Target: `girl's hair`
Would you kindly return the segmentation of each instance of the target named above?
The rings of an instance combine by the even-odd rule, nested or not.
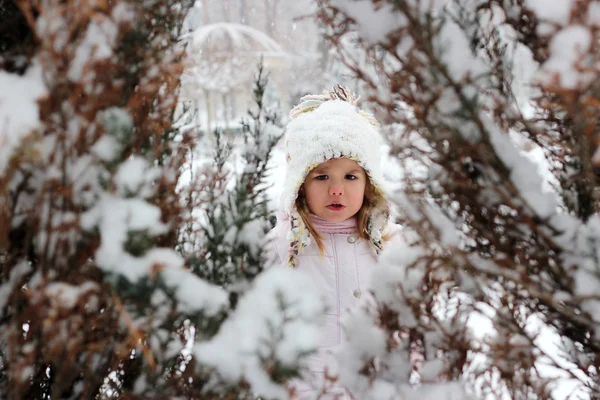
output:
[[[382,200],[381,197],[375,189],[368,176],[367,179],[363,203],[356,215],[357,223],[357,230],[360,238],[370,242],[370,239],[367,230],[368,218],[374,206]],[[319,233],[312,225],[310,221],[310,211],[304,195],[299,193],[295,202],[296,208],[310,234],[314,239],[319,249],[321,255],[324,255],[325,250],[322,237]],[[388,239],[387,235],[384,234],[382,238],[384,241]]]

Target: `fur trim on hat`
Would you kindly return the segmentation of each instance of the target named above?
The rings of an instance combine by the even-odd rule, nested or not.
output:
[[[321,163],[336,158],[348,158],[357,162],[366,172],[372,185],[382,200],[379,204],[375,204],[368,221],[367,233],[373,245],[378,251],[382,249],[382,234],[389,218],[389,208],[386,196],[381,185],[383,181],[380,166],[380,155],[381,139],[375,127],[378,123],[372,115],[361,110],[356,105],[358,98],[347,89],[340,86],[333,91],[318,95],[309,95],[302,98],[300,103],[290,113],[291,120],[285,129],[285,142],[287,169],[281,200],[281,208],[287,215],[290,225],[288,239],[290,243],[288,262],[293,267],[296,263],[296,256],[311,242],[310,234],[294,205],[300,188],[308,174]]]

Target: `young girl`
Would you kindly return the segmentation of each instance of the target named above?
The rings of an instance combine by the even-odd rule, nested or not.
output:
[[[365,292],[369,271],[377,260],[377,255],[383,248],[383,237],[389,220],[389,206],[381,187],[382,178],[380,168],[380,139],[375,127],[377,123],[373,116],[357,108],[355,96],[346,88],[338,87],[334,91],[321,95],[306,95],[291,112],[285,135],[287,169],[282,196],[282,212],[272,233],[272,256],[277,264],[294,267],[307,272],[325,300],[327,308],[320,352],[309,361],[314,377],[322,376],[332,349],[341,342],[340,317],[346,309],[353,307]],[[310,385],[298,383],[296,390],[299,398],[310,398]],[[351,398],[343,389],[339,389],[340,398]]]

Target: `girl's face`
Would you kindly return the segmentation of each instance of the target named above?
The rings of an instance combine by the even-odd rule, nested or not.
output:
[[[304,191],[308,207],[312,213],[330,222],[340,222],[352,217],[359,211],[363,203],[367,177],[365,172],[355,161],[344,158],[338,158],[326,161],[311,171],[304,181]]]

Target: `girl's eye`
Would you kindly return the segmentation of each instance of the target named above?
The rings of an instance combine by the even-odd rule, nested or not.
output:
[[[315,177],[315,179],[320,180],[324,180],[328,179],[328,176],[326,175],[319,175]]]
[[[349,180],[355,180],[358,178],[354,175],[346,175],[345,178]]]

